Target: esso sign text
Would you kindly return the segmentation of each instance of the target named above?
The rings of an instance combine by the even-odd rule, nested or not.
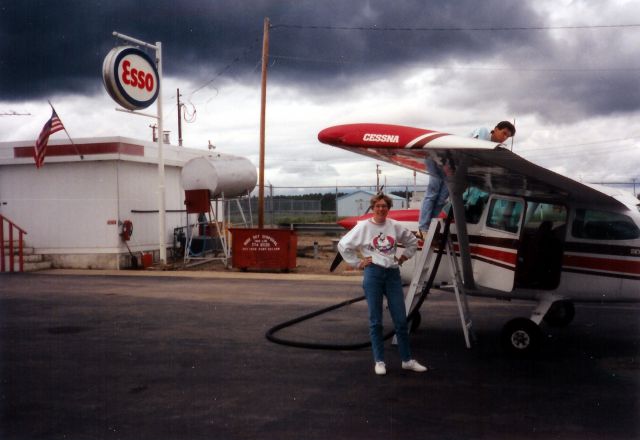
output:
[[[155,64],[146,52],[130,46],[124,46],[113,48],[105,58],[103,65],[103,82],[108,93],[117,103],[130,110],[136,110],[143,109],[151,105],[156,100],[159,90],[159,77]]]
[[[153,92],[155,85],[155,79],[153,74],[140,70],[132,66],[132,60],[126,59],[121,63],[122,71],[121,80],[125,85],[129,85],[135,88],[144,89],[149,92]]]

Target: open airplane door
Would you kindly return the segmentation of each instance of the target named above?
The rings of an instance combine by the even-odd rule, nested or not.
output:
[[[470,234],[470,252],[472,257],[474,278],[477,285],[505,292],[520,288],[552,290],[558,287],[562,271],[563,247],[566,231],[567,209],[564,205],[533,201],[518,197],[485,193],[487,199],[483,201],[484,211],[476,220],[469,213],[474,207],[465,199],[465,208]]]
[[[493,195],[489,198],[486,210],[486,214],[478,235],[471,235],[470,240],[470,251],[472,259],[474,278],[477,285],[501,291],[508,292],[513,291],[517,264],[519,240],[525,204],[524,200],[520,198],[498,195]]]

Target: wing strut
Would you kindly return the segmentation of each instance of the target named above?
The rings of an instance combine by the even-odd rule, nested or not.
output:
[[[462,196],[464,189],[459,183],[455,182],[451,184],[447,182],[450,194],[450,199],[454,215],[456,230],[457,240],[459,247],[460,256],[462,268],[462,275],[463,287],[468,290],[475,290],[475,283],[470,254],[469,240],[467,231],[467,227],[464,208],[464,202]]]
[[[447,250],[450,260],[449,268],[450,268],[456,300],[465,342],[467,348],[471,348],[471,339],[475,340],[475,336],[472,327],[472,322],[465,291],[465,286],[462,280],[458,259],[456,256],[455,250],[451,236],[447,236]]]

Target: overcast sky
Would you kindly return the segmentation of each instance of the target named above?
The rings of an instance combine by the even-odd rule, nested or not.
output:
[[[163,91],[165,126],[177,144],[176,88],[180,88],[187,115],[182,125],[184,146],[206,149],[209,140],[222,152],[246,156],[257,166],[259,150],[260,78],[263,19],[271,19],[265,180],[277,186],[348,185],[375,185],[376,162],[317,142],[317,132],[326,127],[345,123],[372,122],[407,125],[465,135],[480,126],[492,127],[498,120],[516,120],[517,132],[513,150],[532,161],[584,182],[640,180],[640,25],[640,1],[499,0],[395,1],[157,0],[131,1],[109,0],[0,0],[0,118],[0,141],[34,140],[51,113],[46,100],[50,99],[72,137],[117,136],[150,139],[152,119],[120,113],[102,85],[102,61],[112,47],[122,44],[111,35],[114,30],[148,42],[163,42]],[[388,185],[403,185],[413,182],[412,172],[386,164],[380,164]],[[51,137],[65,139],[63,131]]]

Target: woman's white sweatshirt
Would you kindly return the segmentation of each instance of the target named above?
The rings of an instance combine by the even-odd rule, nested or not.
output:
[[[358,266],[360,259],[358,252],[364,257],[371,257],[374,264],[387,268],[397,268],[396,250],[399,244],[405,247],[402,254],[408,259],[415,254],[417,247],[417,239],[410,231],[395,220],[387,218],[384,223],[376,224],[372,217],[358,222],[338,243],[338,249],[344,260],[354,267]]]

